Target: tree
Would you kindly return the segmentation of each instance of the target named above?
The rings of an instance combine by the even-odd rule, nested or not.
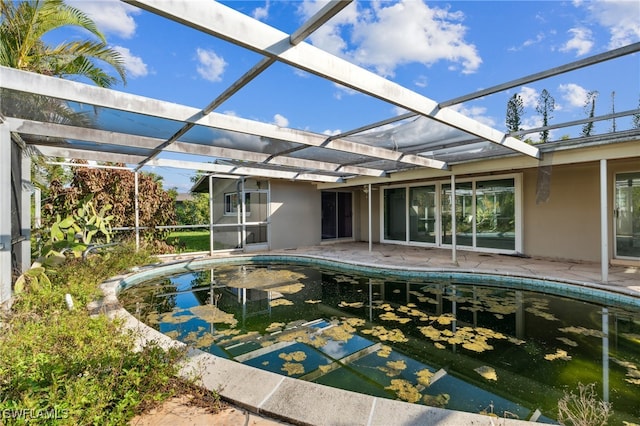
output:
[[[638,129],[640,129],[640,113],[635,113],[633,116],[633,128]],[[640,99],[639,97],[638,109],[640,110]]]
[[[99,212],[104,206],[112,205],[109,214],[115,216],[110,224],[114,227],[135,226],[135,175],[130,170],[78,167],[74,171],[73,177],[70,185],[66,186],[55,180],[51,182],[51,196],[44,201],[43,216],[47,220],[53,220],[58,213],[62,218],[71,215],[76,205],[84,199],[91,196],[95,207]],[[157,227],[175,224],[174,199],[171,194],[163,189],[161,183],[154,180],[154,176],[140,172],[138,182],[139,201],[138,205],[140,226],[150,228],[141,232],[147,241],[158,245],[157,241],[163,241],[170,231]],[[169,247],[157,247],[161,250],[165,250]]]
[[[611,94],[611,113],[612,115],[615,114],[615,91],[612,91]],[[616,120],[614,116],[612,119],[611,132],[614,133],[615,133],[617,129],[616,124]]]
[[[536,106],[536,111],[542,115],[542,123],[543,127],[547,127],[549,125],[549,121],[553,116],[553,112],[556,108],[554,99],[549,92],[544,88],[538,99],[538,102]],[[540,140],[543,144],[548,141],[549,134],[549,130],[545,129],[540,132]]]
[[[509,100],[507,104],[506,121],[507,133],[513,133],[518,132],[522,130],[521,126],[522,124],[522,118],[524,110],[524,106],[523,101],[520,95],[516,93]]]
[[[119,80],[105,71],[100,65],[105,64],[110,65],[118,74],[122,82],[126,82],[124,60],[121,54],[108,46],[104,36],[89,17],[80,10],[65,4],[63,0],[28,0],[22,1],[0,0],[0,65],[43,74],[65,78],[76,77],[86,78],[101,87],[110,87]],[[94,36],[95,40],[80,40],[66,41],[56,46],[47,45],[42,38],[50,32],[66,26],[79,27]]]
[[[596,99],[599,93],[596,91],[589,91],[586,97],[584,108],[585,112],[591,120],[595,114],[595,109]],[[581,136],[586,137],[590,136],[592,131],[593,131],[594,125],[593,121],[589,121],[583,125]]]
[[[62,78],[85,78],[101,87],[109,87],[120,80],[110,75],[100,66],[106,65],[114,69],[123,83],[126,82],[123,56],[119,52],[109,47],[104,36],[89,17],[81,11],[65,4],[63,0],[28,0],[22,1],[0,0],[0,65]],[[74,111],[67,103],[49,97],[8,91],[2,95],[4,107],[11,110],[13,115],[27,119],[60,124],[70,124],[88,126],[94,121],[92,116]],[[43,190],[44,197],[48,196],[49,182],[54,180],[67,184],[70,178],[62,167],[47,165],[44,159],[34,154],[28,144],[26,154],[32,157],[32,178],[34,183]],[[49,45],[42,39],[55,30],[68,26],[79,28],[92,38],[92,40],[74,40],[54,46]],[[24,135],[26,142],[34,142],[38,137]]]
[[[176,205],[176,211],[177,223],[181,225],[197,225],[209,223],[209,198],[208,194],[200,193],[192,193],[192,199],[184,201]]]

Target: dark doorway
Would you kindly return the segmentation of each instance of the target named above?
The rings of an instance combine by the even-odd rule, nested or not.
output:
[[[348,192],[340,192],[322,191],[322,239],[351,238],[353,225],[352,220],[352,193]]]

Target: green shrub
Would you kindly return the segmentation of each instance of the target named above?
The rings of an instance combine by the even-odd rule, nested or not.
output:
[[[0,337],[0,411],[4,424],[123,424],[147,407],[164,399],[174,393],[177,385],[174,378],[183,353],[176,349],[165,351],[153,342],[139,351],[133,351],[137,337],[125,331],[120,321],[112,321],[103,315],[91,317],[84,306],[99,295],[98,285],[107,278],[125,271],[128,267],[153,262],[152,258],[125,247],[86,260],[76,259],[47,271],[51,279],[51,286],[28,290],[18,296],[10,313],[3,319]],[[72,294],[76,307],[73,311],[67,309],[64,299],[66,293]]]

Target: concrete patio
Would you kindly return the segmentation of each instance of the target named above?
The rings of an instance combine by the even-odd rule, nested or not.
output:
[[[608,289],[613,291],[640,296],[640,265],[610,265],[607,283],[602,283],[600,263],[572,262],[559,260],[523,257],[457,250],[457,263],[452,262],[451,251],[445,249],[414,247],[384,244],[373,244],[371,252],[367,242],[349,242],[268,252],[272,254],[277,253],[311,256],[345,262],[391,268],[414,268],[424,270],[487,273],[518,276],[537,279],[555,280],[574,284]]]

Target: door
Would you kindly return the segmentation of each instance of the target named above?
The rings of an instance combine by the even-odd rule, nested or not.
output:
[[[616,175],[615,192],[615,255],[619,258],[627,258],[640,259],[640,172],[633,173],[624,173]]]
[[[321,224],[322,240],[342,238],[351,238],[353,225],[352,208],[352,194],[349,192],[339,192],[323,191],[321,195],[321,212],[322,220]]]

